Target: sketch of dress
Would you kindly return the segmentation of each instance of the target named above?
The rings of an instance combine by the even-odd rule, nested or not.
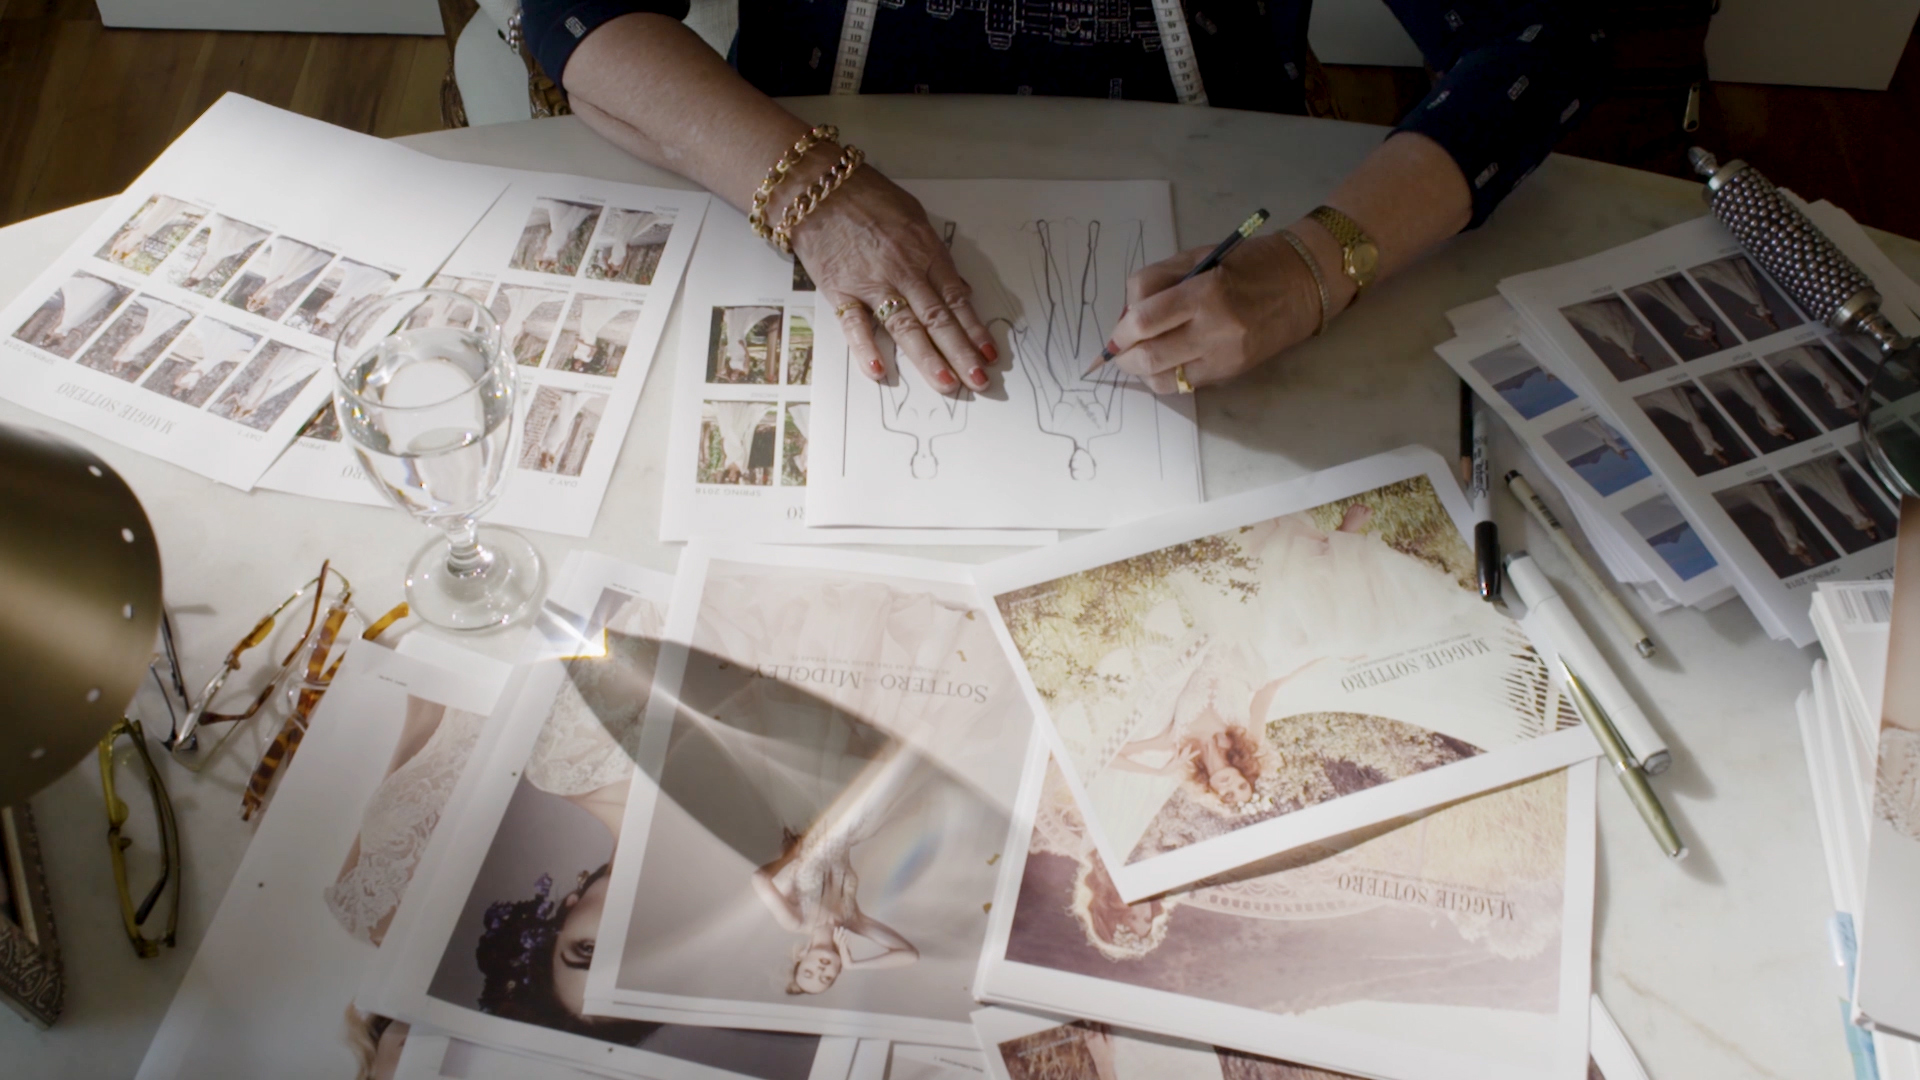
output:
[[[1647,393],[1638,400],[1648,409],[1658,408],[1684,423],[1693,437],[1701,455],[1725,462],[1727,458],[1726,451],[1698,410],[1684,387],[1669,387]]]
[[[1734,257],[1695,267],[1692,272],[1699,279],[1717,286],[1739,298],[1750,306],[1750,314],[1771,330],[1779,329],[1777,318],[1764,297],[1750,264],[1744,258]]]
[[[485,724],[485,716],[448,708],[423,747],[382,781],[365,807],[359,837],[359,854],[353,866],[322,894],[329,911],[354,937],[371,942],[375,931],[397,908],[404,892]]]
[[[1036,220],[1020,230],[1027,252],[1029,301],[1011,326],[1014,359],[1032,390],[1039,430],[1068,440],[1071,446],[1066,469],[1075,480],[1093,480],[1097,475],[1094,440],[1122,431],[1125,373],[1108,364],[1090,378],[1084,373],[1100,355],[1107,333],[1124,308],[1127,276],[1145,264],[1144,224],[1135,220],[1108,225],[1098,221]]]
[[[909,462],[909,472],[916,479],[933,479],[939,474],[939,462],[936,452],[936,440],[965,431],[972,392],[963,387],[952,395],[937,393],[917,376],[911,378],[900,369],[891,339],[882,338],[878,343],[887,369],[894,373],[890,379],[877,385],[881,406],[880,422],[883,430],[911,437],[915,447]]]
[[[1565,315],[1581,329],[1616,347],[1630,360],[1644,371],[1652,372],[1652,364],[1639,352],[1637,326],[1624,304],[1613,296],[1563,309]]]

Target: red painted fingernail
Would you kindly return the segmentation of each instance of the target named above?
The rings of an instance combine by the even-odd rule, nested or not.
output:
[[[988,362],[993,363],[998,361],[999,355],[996,346],[990,342],[983,347],[982,351]]]
[[[950,371],[943,369],[936,373],[935,377],[935,381],[938,386],[943,389],[952,389],[957,385],[957,381],[954,375]]]
[[[875,377],[882,377],[885,373],[885,369],[883,363],[877,358],[868,361],[866,366],[869,373]]]
[[[969,378],[976,388],[985,388],[988,383],[988,376],[983,367],[974,367],[970,373]]]

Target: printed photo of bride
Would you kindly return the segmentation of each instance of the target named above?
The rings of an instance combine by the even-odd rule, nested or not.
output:
[[[270,235],[266,230],[217,213],[208,217],[187,243],[178,249],[168,261],[164,271],[165,280],[177,287],[208,297],[216,296]]]
[[[972,779],[984,774],[1003,787],[1026,742],[1020,703],[986,626],[959,587],[841,572],[767,568],[714,560],[708,567],[693,644],[659,774],[613,992],[619,1003],[726,1002],[726,1009],[819,1030],[835,1016],[870,1012],[874,1026],[941,1023],[963,1031],[974,1004],[967,988],[984,933],[1009,806]]]
[[[743,306],[717,306],[712,309],[706,381],[711,384],[771,384],[778,381],[782,336],[782,309],[774,306],[747,305]]]
[[[579,476],[583,470],[608,402],[607,394],[540,386],[534,394],[525,419],[519,468],[565,476]]]
[[[539,366],[562,313],[566,297],[565,293],[549,289],[503,284],[496,292],[489,310],[500,326],[502,343],[521,366]]]
[[[799,402],[786,404],[782,451],[781,485],[804,486],[807,481],[808,441],[807,436],[810,419],[810,403]]]
[[[206,209],[171,196],[156,194],[148,198],[139,211],[117,230],[95,254],[96,258],[111,262],[142,274],[149,274],[163,262],[205,216]]]
[[[158,364],[142,385],[146,389],[165,395],[196,408],[201,407],[239,366],[260,340],[259,336],[204,317],[181,336],[165,359]]]
[[[1365,1002],[1496,1010],[1516,1022],[1552,1025],[1560,1007],[1561,940],[1567,852],[1567,777],[1562,771],[1398,822],[1299,849],[1210,883],[1126,907],[1091,884],[1105,876],[1062,772],[1050,764],[1035,816],[1005,955],[1007,961],[1282,1015],[1295,1015]]]
[[[333,253],[282,235],[271,240],[258,258],[252,261],[234,281],[223,297],[224,302],[270,320],[278,320],[309,286],[333,257]]]
[[[586,278],[644,285],[651,284],[676,219],[674,212],[655,212],[615,208],[607,211],[598,233],[593,237],[584,273]]]
[[[336,335],[341,324],[353,308],[366,300],[384,294],[398,278],[394,273],[343,257],[285,320],[287,326],[330,339]]]
[[[602,206],[549,198],[540,198],[535,201],[508,264],[514,269],[572,277],[577,273],[585,256],[589,241],[602,214]]]
[[[770,1080],[805,1080],[819,1041],[811,1036],[684,1027],[588,1015],[583,1008],[587,967],[593,957],[610,871],[634,771],[633,749],[658,658],[662,611],[653,601],[605,588],[576,641],[605,642],[603,655],[577,655],[563,661],[566,672],[427,993],[437,1000],[506,1020],[654,1052]]]
[[[777,403],[708,401],[702,404],[699,453],[696,462],[696,483],[763,486],[771,483],[775,455]]]
[[[185,328],[192,317],[191,312],[142,293],[136,297],[79,358],[82,365],[130,382],[136,381]]]
[[[13,334],[16,339],[64,359],[72,359],[86,341],[132,293],[132,289],[92,274],[76,272],[39,306]]]
[[[618,374],[643,306],[639,301],[621,298],[579,295],[574,297],[546,362],[548,368],[611,377]]]
[[[1470,549],[1424,474],[1313,508],[998,595],[995,599],[1106,834],[1128,865],[1556,730],[1560,717],[1546,717],[1545,667],[1516,623],[1477,598]]]
[[[294,400],[308,385],[324,364],[317,356],[277,341],[269,341],[208,408],[212,414],[264,431],[270,430]]]

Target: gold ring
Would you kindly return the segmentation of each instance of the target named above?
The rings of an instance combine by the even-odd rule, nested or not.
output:
[[[886,299],[872,311],[876,321],[884,323],[901,310],[907,306],[907,301],[897,296],[893,296]]]
[[[839,305],[834,309],[836,318],[843,318],[848,311],[863,306],[860,300],[850,300]]]
[[[1188,379],[1184,369],[1184,364],[1178,364],[1174,369],[1174,376],[1177,389],[1180,394],[1187,395],[1193,394],[1195,389]]]

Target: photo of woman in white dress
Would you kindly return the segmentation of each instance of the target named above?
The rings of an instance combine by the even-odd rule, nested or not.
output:
[[[96,257],[113,262],[142,274],[148,274],[169,256],[206,214],[205,209],[171,196],[155,194],[96,252]]]

